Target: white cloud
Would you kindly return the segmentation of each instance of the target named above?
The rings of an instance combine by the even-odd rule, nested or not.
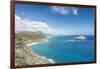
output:
[[[65,15],[69,13],[70,12],[66,10],[66,7],[54,6],[52,6],[51,9],[51,11],[55,13],[59,13]]]
[[[48,26],[47,23],[41,22],[40,21],[32,21],[27,19],[18,18],[18,16],[17,15],[15,15],[15,31],[19,32],[18,31],[33,31],[34,33],[35,31],[42,31],[42,32],[46,32],[48,30]],[[17,17],[16,17],[17,16]]]
[[[73,13],[74,15],[78,15],[78,8],[73,8]]]
[[[33,21],[26,19],[24,19],[16,15],[15,16],[15,31],[18,32],[29,31],[33,32],[38,31],[40,31],[47,34],[52,34],[59,35],[63,35],[67,34],[68,31],[66,31],[63,29],[57,29],[56,27],[56,29],[49,27],[47,23],[46,22],[38,21]]]
[[[66,15],[71,14],[78,15],[78,8],[72,7],[67,7],[63,6],[65,7],[61,6],[51,6],[53,7],[49,7],[51,8],[51,12],[59,14]]]

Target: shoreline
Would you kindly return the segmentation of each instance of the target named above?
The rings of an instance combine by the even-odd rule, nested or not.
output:
[[[35,42],[26,44],[27,46],[28,47],[32,45],[40,44],[43,43],[47,43],[49,41],[46,39],[44,40],[42,41],[44,42]]]
[[[41,43],[35,42],[33,43],[26,44],[27,46],[28,47],[32,45],[40,44]]]
[[[55,63],[53,59],[46,58],[45,56],[38,55],[35,51],[34,53],[36,54],[48,63],[53,63],[54,64]],[[27,48],[28,47],[32,45],[41,44],[37,42],[33,42],[35,43],[31,43],[27,44]]]
[[[46,62],[51,63],[55,64],[53,63],[55,63],[53,59],[50,59],[43,56],[41,56],[43,60],[44,59]]]
[[[38,54],[35,52],[33,51],[35,50],[32,50],[37,56],[42,58],[43,60],[49,64],[52,64],[50,63],[54,64],[55,62],[53,59],[47,58],[44,56],[42,56]],[[35,42],[26,44],[27,47],[29,47],[33,45],[44,43],[47,43],[49,41],[46,39],[42,42]],[[49,36],[49,38],[50,38],[50,37]]]

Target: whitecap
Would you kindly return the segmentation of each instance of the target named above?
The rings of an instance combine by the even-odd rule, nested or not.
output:
[[[56,63],[52,60],[54,59],[49,59],[43,56],[40,56],[49,63]]]
[[[47,60],[51,63],[56,63],[52,60],[54,59],[49,59]]]

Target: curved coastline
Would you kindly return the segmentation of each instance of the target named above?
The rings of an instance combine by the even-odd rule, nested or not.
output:
[[[51,63],[55,64],[53,63],[55,63],[53,59],[47,58],[45,56],[41,56],[39,55],[35,52],[32,50],[36,55],[38,55],[38,57],[40,57],[48,63],[50,64]],[[31,47],[29,46],[40,44],[39,42],[37,42],[33,43],[27,44],[27,47]]]
[[[33,51],[35,50],[33,50],[29,47],[37,44],[47,43],[48,41],[48,39],[46,38],[37,38],[37,40],[33,38],[30,39],[29,35],[27,33],[27,37],[22,33],[16,33],[15,36],[15,42],[16,40],[15,47],[15,65],[19,65],[19,66],[23,65],[27,65],[40,64],[50,64],[55,62],[51,59],[49,59],[44,56],[42,56],[38,54],[35,52]]]

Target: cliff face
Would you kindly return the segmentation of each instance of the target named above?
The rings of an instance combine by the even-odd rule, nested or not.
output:
[[[38,35],[33,35],[33,33],[28,33],[30,34],[20,33],[15,33],[15,65],[19,66],[23,65],[27,65],[40,64],[45,64],[48,62],[45,60],[40,56],[31,50],[32,49],[28,47],[27,48],[26,43],[28,43],[29,40],[33,42],[38,41],[41,39],[39,37],[35,37]],[[38,34],[36,33],[34,33],[34,34]],[[42,38],[42,37],[41,36],[41,38]]]
[[[27,44],[37,42],[42,42],[44,38],[45,39],[46,39],[46,35],[41,32],[42,31],[38,31],[36,32],[19,32],[20,35],[22,35],[24,42],[25,43]]]

